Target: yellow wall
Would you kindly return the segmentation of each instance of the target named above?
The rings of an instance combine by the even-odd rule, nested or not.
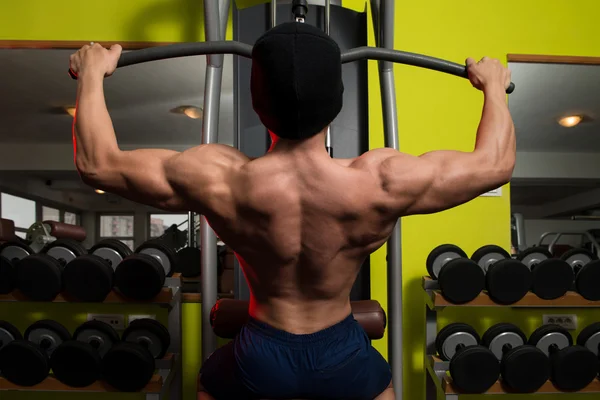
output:
[[[600,29],[596,17],[600,12],[600,2],[593,0],[564,0],[534,1],[508,0],[501,2],[480,0],[460,3],[443,0],[396,1],[395,48],[435,56],[462,64],[467,57],[491,56],[506,62],[507,53],[592,56],[600,56]],[[448,242],[457,244],[470,254],[481,245],[495,243],[509,249],[509,188],[504,186],[502,198],[480,198],[466,205],[436,215],[411,217],[402,219],[405,377],[405,399],[424,399],[424,380],[423,357],[425,313],[420,278],[427,273],[424,264],[427,255],[436,245]],[[436,149],[472,150],[482,105],[482,95],[462,79],[408,66],[396,66],[395,73],[401,150],[416,155]],[[529,335],[541,322],[542,310],[483,309],[448,309],[440,314],[442,324],[459,320],[473,324],[481,333],[494,322],[517,322]],[[370,77],[371,124],[371,147],[383,147],[382,127],[376,66],[373,62]],[[386,304],[385,248],[372,257],[372,295]],[[581,326],[600,319],[600,311],[578,312]],[[386,355],[388,345],[382,341],[375,345]],[[564,398],[555,396],[540,396],[539,399]],[[512,396],[515,400],[525,396]]]
[[[478,58],[486,55],[506,60],[506,53],[525,53],[600,56],[600,29],[595,20],[600,10],[600,3],[595,0],[549,0],[542,2],[507,0],[501,3],[483,0],[460,3],[436,0],[422,2],[396,1],[396,48],[436,56],[460,63],[469,55]],[[0,39],[40,40],[147,41],[186,41],[203,40],[202,2],[197,0],[75,0],[68,2],[49,0],[7,1],[0,1]],[[443,242],[454,242],[470,253],[482,244],[493,243],[509,247],[509,190],[505,187],[503,198],[484,198],[441,214],[404,218],[402,224],[404,289],[405,399],[424,399],[423,347],[424,327],[424,304],[419,279],[425,272],[424,261],[430,249]],[[482,96],[461,79],[411,67],[396,66],[397,97],[402,151],[414,154],[437,149],[471,150],[481,107]],[[442,313],[443,322],[458,319],[471,323],[481,331],[499,320],[519,322],[528,334],[540,323],[541,311],[491,309],[465,312],[450,309]],[[199,305],[191,304],[184,307],[184,364],[186,368],[186,400],[191,398],[199,357]],[[382,147],[383,141],[378,80],[376,63],[370,62],[370,126],[372,147]],[[372,295],[386,307],[385,248],[372,257]],[[48,305],[43,310],[73,328],[88,308],[75,310],[63,305]],[[24,328],[33,317],[30,305],[1,305],[0,318],[14,319],[16,315],[26,315],[19,327]],[[594,310],[579,314],[583,325],[600,317]],[[344,6],[360,10],[365,1],[344,0]],[[387,355],[387,342],[385,338],[375,344],[382,353]],[[24,394],[3,394],[2,398],[8,400],[24,398]],[[488,314],[494,318],[477,319]]]

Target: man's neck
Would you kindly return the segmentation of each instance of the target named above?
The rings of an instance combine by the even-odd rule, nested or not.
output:
[[[297,140],[283,139],[270,132],[271,141],[271,145],[268,152],[287,152],[318,153],[322,152],[327,154],[325,146],[325,138],[326,130],[325,130],[307,139]]]

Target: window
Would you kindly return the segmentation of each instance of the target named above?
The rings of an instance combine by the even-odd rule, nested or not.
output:
[[[178,229],[182,231],[186,231],[188,227],[188,214],[150,214],[150,238],[160,237],[165,231],[169,227],[174,224],[179,226]]]
[[[42,206],[42,221],[55,221],[60,222],[60,211],[57,209],[44,206]]]
[[[78,225],[78,221],[77,214],[69,212],[65,212],[64,215],[64,223],[74,225]]]
[[[16,233],[20,236],[23,237],[28,228],[36,221],[36,204],[34,201],[11,195],[4,193],[2,193],[0,197],[2,211],[1,218],[9,219],[14,221],[16,231],[23,234]]]
[[[134,215],[101,215],[100,217],[99,232],[100,240],[110,238],[118,239],[127,245],[133,250],[134,248]]]

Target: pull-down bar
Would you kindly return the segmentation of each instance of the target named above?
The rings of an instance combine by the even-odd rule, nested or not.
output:
[[[119,68],[152,61],[183,57],[192,56],[218,54],[231,54],[251,58],[252,46],[235,41],[213,41],[207,42],[172,44],[127,52],[122,54],[117,65]],[[463,78],[468,78],[468,72],[464,65],[421,54],[388,49],[363,46],[346,51],[340,56],[343,64],[365,59],[391,62],[419,67],[445,73]],[[512,82],[507,90],[509,94],[514,91],[515,86]],[[77,79],[76,75],[69,71],[72,78]]]

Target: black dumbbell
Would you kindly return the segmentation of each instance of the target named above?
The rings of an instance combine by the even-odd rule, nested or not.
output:
[[[542,247],[532,247],[518,254],[517,258],[532,271],[532,282],[531,291],[539,297],[546,300],[556,299],[563,296],[571,289],[574,276],[573,270],[564,260],[553,258],[549,251]]]
[[[114,282],[114,272],[118,265],[127,257],[133,253],[129,247],[119,240],[115,239],[104,239],[91,248],[88,254],[78,257],[66,266],[63,273],[64,289],[66,294],[74,300],[86,302],[100,302],[104,301],[113,288]]]
[[[490,389],[500,376],[500,364],[497,358],[489,348],[479,345],[480,339],[478,334],[470,325],[462,323],[453,323],[441,329],[436,338],[436,348],[440,358],[450,362],[449,370],[454,384],[458,389],[467,394],[483,393]]]
[[[86,322],[78,327],[73,335],[73,339],[64,342],[53,351],[50,361],[52,372],[57,379],[63,383],[70,386],[79,388],[88,386],[102,378],[102,359],[109,350],[120,340],[118,334],[110,324],[95,320]]]
[[[4,377],[9,381],[20,386],[30,387],[40,383],[48,376],[50,369],[50,358],[54,350],[64,342],[70,339],[70,335],[67,329],[58,322],[50,320],[40,320],[29,326],[25,332],[23,340],[14,340],[5,346],[0,351],[0,369]]]
[[[590,351],[595,354],[596,357],[600,357],[600,322],[597,322],[590,325],[583,329],[580,333],[577,338],[577,345],[586,347]]]
[[[112,347],[103,358],[103,376],[107,383],[118,390],[126,392],[135,392],[144,388],[152,378],[155,370],[155,359],[160,359],[164,357],[170,345],[170,336],[168,330],[160,323],[152,319],[139,319],[132,321],[122,335],[122,341]]]
[[[34,252],[29,246],[17,241],[10,241],[0,245],[0,294],[7,294],[13,291],[17,286],[17,264],[24,258],[30,255],[34,254]]]
[[[484,274],[481,268],[474,262],[469,259],[466,254],[460,247],[450,244],[443,244],[433,249],[428,256],[426,263],[427,270],[431,278],[437,280],[442,294],[449,302],[456,304],[463,304],[475,299],[484,288],[485,282]]]
[[[187,278],[196,277],[201,274],[201,249],[194,247],[186,247],[181,249],[177,253],[177,261],[176,272],[180,272],[182,276]]]
[[[15,340],[22,340],[22,336],[20,331],[12,324],[6,321],[0,320],[0,350],[11,342]],[[0,362],[0,374],[2,368]],[[0,356],[0,361],[2,358]]]
[[[532,271],[520,261],[512,259],[509,253],[501,247],[494,245],[486,245],[475,251],[471,257],[483,270],[485,274],[485,287],[490,298],[496,303],[505,305],[514,303],[522,299],[528,292],[532,285]]]
[[[597,283],[600,282],[600,262],[596,255],[585,249],[572,249],[562,255],[561,259],[571,266],[575,275],[575,288],[578,293],[587,300],[596,301],[600,300],[600,285]]]
[[[78,257],[87,253],[86,249],[77,241],[70,239],[59,239],[48,244],[37,254],[30,255],[24,258],[19,262],[17,270],[17,287],[28,298],[35,301],[52,301],[63,289],[62,273],[66,265]]]
[[[171,276],[177,263],[177,255],[174,249],[158,239],[154,239],[145,242],[137,248],[134,254],[124,259],[117,267],[115,273],[115,285],[124,296],[132,299],[141,300],[150,300],[159,294],[165,282],[166,277]]]
[[[558,389],[564,391],[579,391],[586,387],[594,380],[598,373],[598,360],[594,353],[583,346],[577,345],[574,346],[572,338],[568,331],[559,325],[548,324],[540,327],[533,332],[529,339],[529,344],[537,347],[543,351],[550,359],[551,365],[551,380]]]
[[[550,360],[543,351],[532,345],[527,345],[527,336],[516,326],[509,323],[499,323],[489,328],[482,337],[481,344],[491,350],[500,362],[502,382],[511,390],[518,393],[534,393],[550,378],[551,371]]]

